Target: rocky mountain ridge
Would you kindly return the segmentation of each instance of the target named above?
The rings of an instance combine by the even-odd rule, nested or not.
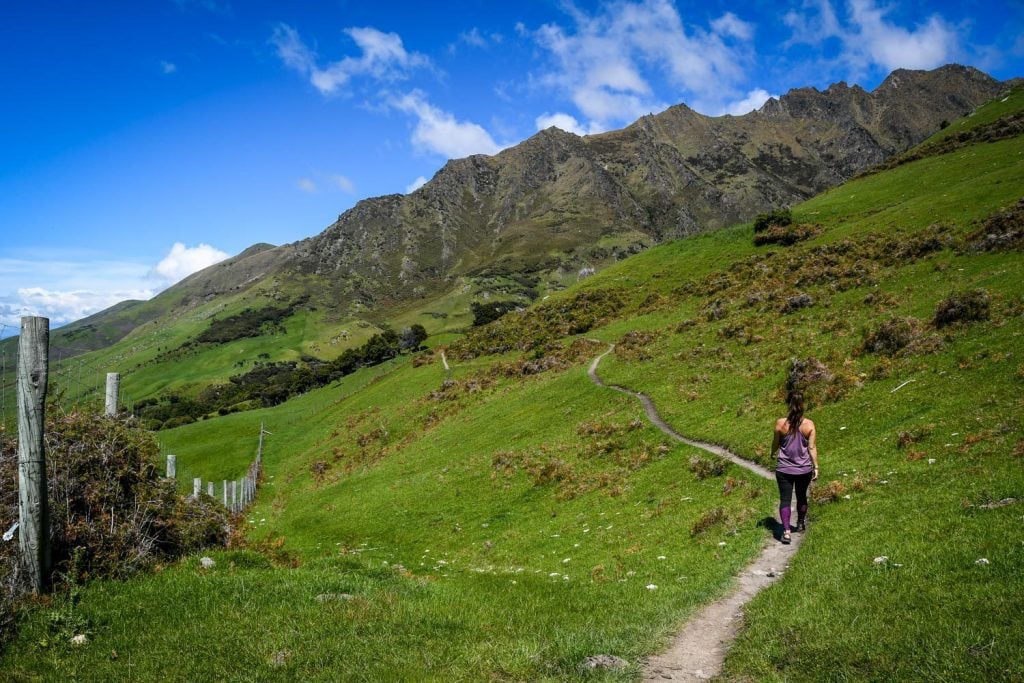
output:
[[[407,195],[388,195],[360,201],[318,235],[284,246],[257,245],[231,259],[196,273],[140,307],[167,309],[246,290],[258,284],[292,282],[312,292],[314,303],[341,311],[353,305],[373,309],[442,292],[458,279],[490,274],[536,272],[587,261],[599,244],[632,242],[634,248],[743,221],[764,210],[795,203],[838,184],[914,144],[1003,91],[1007,86],[974,68],[951,64],[931,71],[896,70],[871,92],[840,82],[822,91],[808,87],[795,89],[743,116],[708,117],[680,104],[642,118],[624,129],[582,137],[552,127],[492,156],[478,155],[449,161],[424,186]],[[133,320],[152,319],[129,307]]]

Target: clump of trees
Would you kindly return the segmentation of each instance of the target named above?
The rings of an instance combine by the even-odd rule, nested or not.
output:
[[[259,362],[249,371],[230,377],[228,382],[210,386],[194,397],[172,393],[135,403],[135,413],[148,428],[156,429],[177,427],[213,415],[223,415],[253,408],[277,405],[292,397],[329,384],[364,367],[374,366],[396,357],[402,353],[419,350],[428,335],[423,325],[415,324],[398,332],[388,328],[374,335],[361,346],[347,349],[333,360],[328,361],[311,356],[303,356],[299,361]]]
[[[471,311],[473,315],[473,326],[477,327],[485,325],[503,316],[507,313],[517,310],[520,305],[514,301],[498,301],[486,303],[474,302],[471,303]]]
[[[219,319],[212,320],[208,328],[196,337],[196,341],[200,343],[221,344],[248,337],[256,337],[269,332],[284,331],[283,321],[294,313],[297,307],[306,301],[305,297],[285,307],[248,308],[234,315]]]

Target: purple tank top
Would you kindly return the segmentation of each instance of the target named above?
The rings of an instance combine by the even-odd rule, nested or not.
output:
[[[805,474],[813,471],[813,462],[811,458],[807,438],[799,431],[799,424],[796,429],[792,429],[788,434],[781,435],[780,442],[780,447],[777,454],[778,460],[776,470],[786,474]]]

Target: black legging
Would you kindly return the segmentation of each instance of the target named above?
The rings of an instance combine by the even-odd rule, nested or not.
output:
[[[775,472],[780,494],[780,515],[785,529],[789,528],[790,509],[794,487],[796,491],[798,518],[798,523],[804,520],[808,508],[807,499],[807,491],[813,476],[812,472],[801,474],[789,474],[777,471]]]

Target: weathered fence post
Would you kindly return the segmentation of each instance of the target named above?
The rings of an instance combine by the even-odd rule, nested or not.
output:
[[[197,477],[193,481],[193,496],[197,498],[201,491],[202,479]]]
[[[105,411],[105,416],[114,416],[117,414],[119,387],[119,373],[107,373],[106,378]]]
[[[223,506],[227,509],[228,503],[228,483],[226,480],[222,480],[223,488],[222,494],[223,496]]]
[[[17,375],[18,418],[19,510],[19,547],[35,593],[43,592],[47,587],[50,567],[49,520],[44,442],[45,401],[48,381],[48,359],[49,319],[42,317],[25,316],[21,321]]]
[[[207,483],[207,493],[211,498],[214,497],[215,493],[215,487],[214,482],[211,481]]]
[[[176,478],[176,454],[167,454],[166,474],[167,478],[174,479]]]
[[[231,482],[231,508],[232,512],[237,511],[237,482],[233,480]]]

